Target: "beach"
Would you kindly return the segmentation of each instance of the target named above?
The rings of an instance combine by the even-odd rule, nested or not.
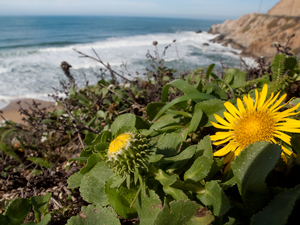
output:
[[[24,109],[28,109],[30,113],[30,109],[32,106],[33,100],[37,103],[42,104],[38,107],[41,108],[46,108],[50,111],[54,110],[55,106],[55,102],[45,101],[37,99],[27,98],[28,99],[15,100],[10,102],[7,106],[0,110],[3,112],[2,115],[6,120],[11,120],[17,123],[25,123],[21,120],[24,116],[25,115],[21,115],[19,111],[20,107],[20,106]],[[0,119],[1,120],[3,120],[3,118]],[[20,102],[20,104],[17,103]]]

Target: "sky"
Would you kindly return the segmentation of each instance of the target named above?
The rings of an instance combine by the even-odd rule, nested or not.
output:
[[[71,15],[94,16],[101,16],[105,15],[112,16],[135,16],[158,17],[193,18],[198,19],[220,19],[224,20],[229,19],[236,19],[245,14],[256,12],[265,13],[281,0],[0,0],[0,16],[11,15],[17,15],[21,16],[26,15]]]

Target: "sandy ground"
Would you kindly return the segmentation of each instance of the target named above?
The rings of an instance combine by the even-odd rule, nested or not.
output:
[[[20,108],[18,104],[17,103],[18,101],[12,101],[8,106],[0,110],[3,112],[2,116],[7,120],[11,120],[17,123],[21,123],[23,122],[22,119],[24,116],[25,115],[20,115],[19,108]],[[34,99],[34,102],[41,103],[40,108],[44,108],[45,107],[52,111],[55,107],[55,102],[51,102],[39,100]],[[28,108],[32,105],[32,101],[33,99],[25,99],[21,100],[18,100],[22,103],[19,104],[25,109],[30,109]],[[2,118],[0,118],[0,121],[4,119]]]

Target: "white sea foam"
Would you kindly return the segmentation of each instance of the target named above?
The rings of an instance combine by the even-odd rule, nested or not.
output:
[[[150,64],[146,57],[147,52],[155,56],[155,48],[152,44],[153,40],[158,42],[158,51],[168,65],[174,67],[178,66],[178,58],[176,50],[177,49],[182,68],[187,69],[193,69],[197,66],[207,66],[221,59],[224,63],[237,66],[239,57],[229,52],[231,51],[240,52],[233,49],[229,46],[225,47],[217,43],[211,43],[208,41],[216,36],[203,31],[200,35],[193,32],[179,32],[177,33],[165,33],[112,38],[97,42],[84,44],[78,44],[65,47],[55,47],[40,49],[10,50],[11,51],[0,52],[0,99],[21,98],[28,96],[35,98],[38,96],[46,96],[46,93],[53,93],[52,87],[59,88],[59,80],[66,79],[60,67],[61,61],[66,61],[72,66],[71,72],[80,86],[86,82],[83,73],[87,74],[90,84],[96,83],[98,79],[92,74],[99,73],[99,69],[104,67],[99,62],[86,58],[80,58],[78,53],[71,49],[76,49],[82,52],[97,58],[92,49],[93,48],[104,62],[108,62],[114,70],[121,71],[121,64],[126,63],[130,72],[134,75],[136,70],[142,75],[145,71],[145,67]],[[166,55],[162,56],[165,47],[170,44],[172,45],[167,49]],[[250,59],[245,59],[246,62],[253,63]],[[172,41],[176,39],[176,46]],[[209,42],[209,46],[202,45]]]

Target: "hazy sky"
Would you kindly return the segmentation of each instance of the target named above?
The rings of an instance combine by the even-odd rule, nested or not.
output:
[[[0,0],[0,15],[94,15],[133,16],[175,17],[184,18],[224,19],[235,19],[244,14],[255,12],[261,12],[265,13],[281,0]]]

